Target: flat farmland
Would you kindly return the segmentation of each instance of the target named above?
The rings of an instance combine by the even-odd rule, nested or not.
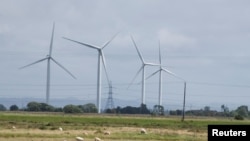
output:
[[[104,141],[156,141],[160,140],[165,141],[207,141],[207,125],[212,124],[250,124],[249,120],[238,121],[228,118],[220,118],[188,117],[182,122],[180,117],[164,116],[166,117],[158,117],[147,115],[119,115],[97,114],[79,114],[75,115],[59,113],[38,113],[20,112],[16,113],[2,112],[0,114],[0,140],[7,141],[76,141],[76,137],[82,137],[86,141],[94,141],[95,137],[97,137]],[[141,133],[142,128],[146,129],[146,134]],[[59,130],[60,127],[63,130]]]

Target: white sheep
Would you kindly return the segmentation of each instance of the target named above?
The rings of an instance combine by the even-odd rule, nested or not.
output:
[[[110,135],[111,134],[110,131],[106,131],[105,130],[104,135]]]
[[[101,141],[101,139],[97,137],[96,136],[94,141]]]
[[[87,132],[83,132],[83,135],[88,135],[88,133]]]
[[[146,130],[143,128],[141,128],[141,134],[147,134]]]
[[[63,130],[60,126],[59,129],[60,131],[64,131]]]
[[[76,140],[79,141],[83,141],[85,140],[81,137],[76,137]]]

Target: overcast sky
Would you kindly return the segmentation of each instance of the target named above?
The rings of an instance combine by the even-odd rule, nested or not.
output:
[[[246,0],[202,0],[178,0],[174,1],[168,0],[89,0],[0,0],[0,62],[1,66],[0,73],[0,97],[7,98],[42,98],[45,102],[46,76],[46,61],[20,70],[18,68],[43,58],[48,54],[53,23],[55,21],[55,32],[52,56],[78,78],[75,80],[54,63],[51,63],[51,94],[50,99],[59,99],[74,98],[96,102],[97,60],[98,51],[61,38],[66,37],[82,42],[94,45],[101,46],[115,34],[120,32],[104,50],[108,74],[113,85],[115,105],[119,105],[118,100],[124,100],[133,101],[134,105],[138,107],[141,102],[141,84],[135,84],[141,81],[141,74],[136,78],[135,83],[128,88],[129,84],[141,66],[141,62],[129,35],[132,35],[146,62],[159,63],[158,46],[159,40],[161,44],[162,63],[167,69],[187,80],[187,90],[186,103],[187,109],[194,109],[209,106],[213,109],[219,109],[223,103],[232,109],[236,106],[249,105],[250,93],[250,77],[249,73],[250,67],[250,20],[249,16],[250,10],[250,1]],[[183,82],[163,72],[163,105],[166,109],[174,107],[181,109],[183,100]],[[159,73],[146,81],[146,104],[153,105],[158,103],[158,83]],[[105,105],[108,95],[108,87],[104,72],[103,71],[102,82],[102,104]],[[158,69],[158,67],[146,67],[146,77]]]

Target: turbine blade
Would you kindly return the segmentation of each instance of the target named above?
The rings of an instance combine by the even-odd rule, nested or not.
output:
[[[166,69],[163,68],[161,69],[168,73],[172,75],[177,76],[176,74]]]
[[[65,71],[75,79],[77,78],[69,71],[63,66],[54,59],[51,57],[52,61],[53,61]]]
[[[117,33],[108,41],[102,46],[102,49],[106,47],[118,34],[120,32]]]
[[[160,71],[162,71],[160,69],[158,70],[147,77],[145,78],[148,79],[156,74]]]
[[[162,68],[162,70],[168,73],[173,76],[182,80],[185,81],[183,78],[170,71],[166,69]]]
[[[160,64],[150,63],[145,63],[145,65],[154,66],[160,66]]]
[[[160,40],[159,43],[159,60],[161,66],[161,53],[160,44]]]
[[[137,72],[136,74],[129,85],[127,89],[131,86],[138,75],[139,75],[140,71],[142,71],[142,70],[144,66],[142,66]]]
[[[22,69],[30,66],[38,63],[50,58],[47,57],[45,58],[44,58],[40,60],[36,61],[32,63],[19,68],[20,69]]]
[[[100,47],[99,47],[92,45],[84,43],[77,41],[64,37],[61,38],[63,38],[70,41],[83,45],[94,49],[100,49]]]
[[[103,50],[100,50],[100,54],[102,59],[103,66],[105,71],[106,77],[109,85],[110,87],[110,82],[107,71],[106,67],[106,63],[104,55],[102,51]]]
[[[144,60],[135,42],[131,34],[131,38],[135,47],[140,58],[143,63],[144,63]]]
[[[50,57],[52,53],[52,49],[53,43],[54,33],[55,23],[53,23],[52,35],[51,37],[50,48],[49,55]]]

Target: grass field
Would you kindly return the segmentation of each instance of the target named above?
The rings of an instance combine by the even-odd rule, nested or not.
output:
[[[93,114],[91,115],[87,114],[71,115],[60,113],[32,113],[22,112],[14,113],[2,112],[0,115],[0,140],[7,141],[75,141],[77,136],[83,137],[85,141],[94,141],[94,137],[98,137],[105,141],[156,141],[160,140],[165,141],[207,141],[207,125],[212,124],[250,124],[250,120],[239,121],[227,118],[209,118],[187,117],[184,122],[181,122],[181,117],[160,117],[144,116],[136,115],[138,116],[118,115],[98,115]],[[147,134],[140,134],[141,127],[147,129]],[[112,134],[108,135],[103,134],[108,131]],[[64,130],[62,131],[58,130],[60,126]]]

